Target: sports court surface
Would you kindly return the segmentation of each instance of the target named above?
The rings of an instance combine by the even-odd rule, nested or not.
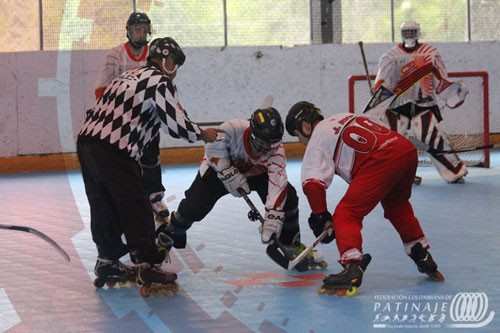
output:
[[[107,289],[96,290],[92,283],[96,254],[89,230],[89,209],[80,172],[6,175],[0,176],[0,223],[32,226],[54,238],[70,254],[72,261],[68,264],[44,241],[26,233],[0,230],[0,332],[263,332],[397,332],[415,328],[425,332],[447,331],[500,332],[500,152],[492,153],[491,169],[472,168],[464,185],[449,185],[443,182],[432,167],[418,168],[424,184],[414,188],[412,199],[415,211],[431,243],[431,252],[448,280],[441,284],[431,282],[417,272],[414,264],[405,254],[396,233],[385,219],[379,205],[365,220],[363,232],[365,252],[370,253],[373,259],[365,274],[360,292],[354,299],[318,295],[317,291],[323,275],[340,271],[335,243],[318,246],[318,250],[330,264],[328,270],[308,273],[287,272],[268,259],[258,233],[258,225],[246,219],[248,208],[243,200],[228,196],[222,199],[204,221],[193,226],[188,233],[188,248],[171,253],[172,262],[166,266],[178,272],[180,291],[176,296],[141,298],[136,288]],[[170,209],[174,210],[196,174],[197,165],[180,167],[164,166],[163,173]],[[314,238],[307,225],[309,210],[300,188],[300,161],[290,161],[287,169],[290,181],[298,189],[303,243],[310,244]],[[332,210],[347,186],[337,176],[328,194],[329,206]],[[461,324],[483,326],[476,328],[454,328]],[[256,195],[251,195],[259,208],[263,208]]]

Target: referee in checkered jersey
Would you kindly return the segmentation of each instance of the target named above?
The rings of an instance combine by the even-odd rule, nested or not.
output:
[[[145,146],[158,135],[161,127],[173,138],[181,138],[191,143],[199,141],[211,142],[216,139],[218,130],[211,128],[203,130],[190,119],[178,100],[176,87],[173,82],[178,68],[185,62],[185,54],[174,39],[167,37],[153,40],[150,45],[150,52],[145,66],[124,72],[107,87],[95,106],[87,111],[86,118],[78,135],[77,150],[86,191],[91,210],[91,229],[93,240],[97,246],[98,258],[95,271],[104,267],[106,272],[115,269],[119,270],[124,267],[118,260],[129,251],[134,264],[146,263],[151,264],[161,263],[167,253],[158,249],[155,237],[155,227],[151,205],[145,192],[139,162]],[[127,246],[121,241],[121,234],[125,235]]]

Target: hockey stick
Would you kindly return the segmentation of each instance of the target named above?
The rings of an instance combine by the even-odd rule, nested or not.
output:
[[[70,258],[69,256],[60,245],[48,236],[40,231],[36,229],[30,227],[24,226],[10,225],[0,224],[0,229],[19,231],[21,231],[33,234],[41,238],[50,244],[64,257],[66,261],[70,262]]]
[[[488,144],[490,145],[486,145],[469,148],[460,150],[460,149],[453,150],[455,149],[438,151],[431,149],[427,151],[430,153],[439,155],[444,154],[449,154],[458,153],[469,152],[479,150],[494,148],[494,145],[492,144]]]
[[[291,258],[287,254],[287,252],[283,245],[280,243],[275,234],[273,234],[271,239],[271,243],[266,247],[266,253],[272,260],[285,269],[288,269]],[[243,189],[239,188],[238,191],[250,208],[254,215],[259,221],[263,226],[264,222],[264,219],[253,203]]]
[[[373,93],[371,81],[368,68],[367,62],[362,41],[359,41],[358,43],[360,50],[364,67],[365,73],[369,88],[370,94],[373,95]]]
[[[313,251],[313,250],[329,233],[331,228],[330,227],[326,229],[314,240],[314,241],[311,245],[307,247],[294,259],[289,263],[288,268],[290,270],[292,269],[304,259],[309,253]]]

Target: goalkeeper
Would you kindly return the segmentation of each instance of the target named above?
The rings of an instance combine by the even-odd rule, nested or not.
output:
[[[402,42],[392,48],[381,57],[374,87],[375,92],[383,87],[393,92],[401,95],[389,109],[382,116],[383,120],[394,130],[408,137],[414,137],[419,143],[423,144],[433,163],[442,178],[449,183],[464,183],[464,178],[467,174],[466,166],[455,153],[440,153],[444,151],[452,150],[446,135],[440,125],[443,119],[437,103],[437,97],[444,100],[449,108],[453,109],[460,106],[469,92],[461,82],[453,82],[449,81],[444,64],[436,48],[426,43],[420,43],[418,39],[420,35],[420,25],[415,22],[404,22],[401,27]]]

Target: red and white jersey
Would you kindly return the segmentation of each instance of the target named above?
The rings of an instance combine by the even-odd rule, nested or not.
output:
[[[399,44],[393,47],[380,58],[378,70],[375,82],[375,91],[381,85],[394,92],[405,91],[395,102],[394,107],[412,102],[422,106],[431,106],[436,104],[435,94],[439,94],[445,88],[450,84],[445,66],[437,49],[429,44],[421,43],[416,50],[408,52]]]
[[[287,185],[288,181],[286,171],[286,159],[284,147],[282,143],[275,144],[269,152],[257,155],[253,155],[249,140],[250,133],[249,120],[234,119],[230,121],[224,122],[219,128],[224,131],[224,138],[215,142],[205,144],[205,155],[200,167],[200,174],[203,175],[210,166],[218,172],[230,166],[234,166],[247,177],[267,173],[269,178],[268,185],[268,194],[265,205],[267,209],[282,210],[284,206],[287,196]]]
[[[317,124],[307,145],[302,164],[301,177],[303,189],[314,213],[320,213],[326,211],[326,189],[331,185],[334,175],[338,175],[348,183],[359,173],[364,162],[369,159],[378,158],[382,156],[391,156],[403,155],[407,151],[399,151],[396,142],[402,139],[408,141],[400,135],[365,116],[348,113],[346,114],[336,114],[323,120]]]
[[[132,51],[131,45],[127,42],[113,48],[107,53],[105,63],[97,82],[96,89],[96,99],[102,96],[104,89],[116,78],[125,71],[138,68],[145,65],[146,63],[148,52],[148,46],[146,45],[139,56],[135,56]]]

